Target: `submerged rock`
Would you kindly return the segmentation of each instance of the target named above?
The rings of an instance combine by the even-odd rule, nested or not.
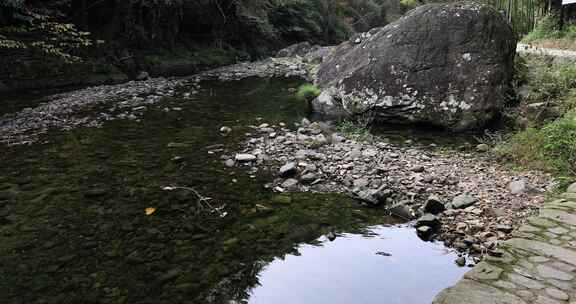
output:
[[[471,3],[426,4],[413,10],[404,17],[382,28],[373,29],[365,35],[365,39],[348,41],[338,46],[319,67],[317,83],[323,90],[319,97],[313,101],[313,110],[331,116],[353,116],[367,113],[387,122],[408,123],[425,123],[440,126],[457,131],[478,128],[494,117],[505,102],[513,75],[516,40],[513,31],[501,15],[492,6]]]

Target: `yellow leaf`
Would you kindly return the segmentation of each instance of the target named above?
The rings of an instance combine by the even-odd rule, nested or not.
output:
[[[156,208],[150,207],[151,208],[146,208],[145,210],[145,214],[148,216],[152,215],[154,212],[155,214]]]

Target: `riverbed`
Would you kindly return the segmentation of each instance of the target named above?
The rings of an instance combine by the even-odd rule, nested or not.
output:
[[[147,105],[136,118],[111,111],[107,114],[117,119],[101,120],[93,127],[81,126],[64,130],[46,129],[32,145],[0,146],[0,204],[1,258],[0,303],[271,303],[322,303],[327,302],[354,303],[425,303],[431,301],[434,294],[456,282],[466,269],[453,264],[458,254],[439,243],[424,242],[399,219],[378,208],[368,208],[341,194],[299,193],[277,193],[264,187],[276,173],[263,167],[252,173],[241,167],[226,168],[220,155],[240,149],[251,126],[263,121],[292,125],[309,114],[306,107],[292,93],[302,82],[296,79],[249,79],[236,82],[204,82],[197,94],[190,95],[186,86],[176,88],[176,93]],[[34,95],[21,98],[29,113],[46,99]],[[118,108],[99,103],[83,113],[103,118],[102,112]],[[20,109],[12,100],[3,111],[13,117]],[[224,124],[234,130],[225,137],[217,131]]]

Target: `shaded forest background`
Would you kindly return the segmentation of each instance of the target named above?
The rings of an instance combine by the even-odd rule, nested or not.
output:
[[[141,71],[149,71],[153,76],[166,75],[185,75],[211,67],[264,57],[289,44],[304,41],[325,45],[339,43],[356,31],[365,31],[376,26],[382,26],[397,18],[407,11],[424,3],[417,0],[179,0],[51,0],[47,1],[29,0],[0,0],[0,90],[36,88],[121,81],[135,77]]]

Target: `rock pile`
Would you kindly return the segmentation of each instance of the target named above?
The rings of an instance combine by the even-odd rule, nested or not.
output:
[[[393,213],[407,219],[416,219],[415,224],[421,237],[443,240],[449,246],[471,253],[481,254],[493,248],[527,217],[535,213],[543,198],[542,192],[550,186],[550,176],[531,172],[517,172],[508,170],[493,160],[489,153],[445,151],[428,146],[398,146],[383,141],[359,142],[334,132],[329,125],[304,119],[293,131],[284,124],[273,125],[265,123],[254,127],[243,149],[234,156],[222,156],[225,164],[249,167],[249,174],[256,174],[260,168],[272,168],[277,177],[267,186],[277,191],[307,191],[347,193],[365,204],[384,206]],[[511,185],[516,185],[519,181],[528,184],[533,191],[510,191]]]

